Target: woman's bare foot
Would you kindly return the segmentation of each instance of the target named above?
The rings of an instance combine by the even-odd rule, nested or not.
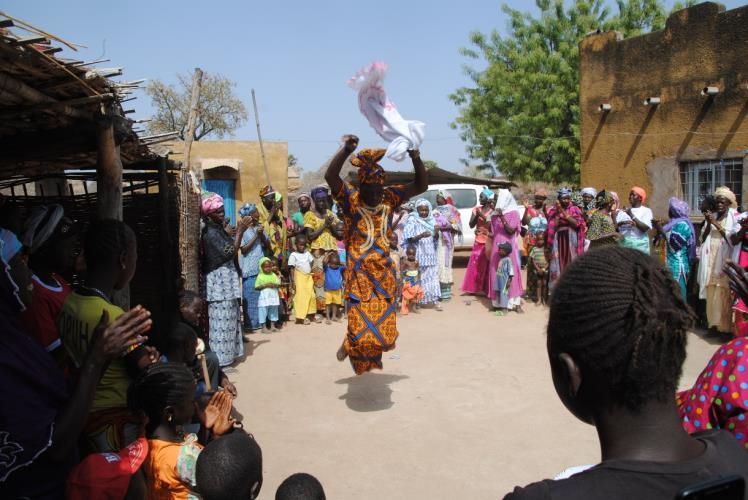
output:
[[[309,319],[307,318],[306,318],[303,320],[303,324],[306,325],[310,325],[311,323]]]
[[[342,343],[336,354],[337,360],[342,362],[346,359],[348,355],[344,348],[344,344],[343,346]]]

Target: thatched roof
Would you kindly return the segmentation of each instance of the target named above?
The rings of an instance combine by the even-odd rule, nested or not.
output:
[[[62,58],[55,55],[65,48],[75,50],[77,46],[0,12],[0,179],[18,175],[33,175],[71,169],[95,167],[97,154],[96,121],[104,109],[115,116],[115,136],[119,144],[122,161],[125,166],[153,158],[146,141],[142,140],[133,129],[134,121],[125,117],[134,110],[125,109],[125,103],[133,99],[130,95],[140,82],[113,81],[108,78],[121,75],[121,68],[94,68],[93,65],[104,61],[87,62]]]

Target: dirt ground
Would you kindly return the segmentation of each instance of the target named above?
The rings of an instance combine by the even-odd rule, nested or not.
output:
[[[457,295],[444,306],[444,312],[427,310],[398,319],[400,336],[396,350],[384,354],[384,370],[355,377],[348,362],[338,363],[334,355],[344,335],[344,323],[287,326],[281,333],[252,335],[246,360],[228,372],[240,392],[235,406],[244,418],[245,428],[254,435],[263,449],[264,481],[260,499],[273,499],[278,484],[293,472],[308,472],[320,479],[329,499],[500,498],[514,486],[553,476],[569,466],[598,462],[599,452],[595,429],[578,421],[566,411],[558,399],[552,385],[545,350],[546,309],[528,303],[525,315],[511,314],[501,319],[492,315],[481,300]],[[692,334],[681,387],[690,386],[717,347]],[[463,254],[455,260],[455,289],[459,288],[467,259]]]

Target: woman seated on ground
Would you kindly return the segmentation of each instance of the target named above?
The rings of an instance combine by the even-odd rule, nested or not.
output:
[[[4,498],[63,498],[66,476],[77,460],[77,441],[90,410],[94,392],[105,367],[118,358],[125,349],[144,340],[141,336],[151,327],[149,313],[140,307],[124,314],[107,326],[103,318],[96,327],[91,345],[84,360],[75,387],[68,391],[62,371],[40,344],[22,331],[18,316],[28,305],[31,298],[31,273],[25,264],[20,242],[9,230],[0,229],[0,316],[3,326],[0,336],[0,378],[3,384],[3,395],[0,406],[0,431],[3,459],[0,463],[0,495]]]
[[[672,499],[683,488],[719,476],[737,474],[748,480],[748,455],[731,434],[716,429],[691,438],[681,427],[675,401],[675,392],[686,355],[686,338],[693,319],[668,271],[643,252],[612,246],[591,252],[572,263],[558,281],[552,296],[547,335],[547,347],[555,389],[566,408],[579,419],[596,426],[601,446],[601,463],[561,481],[544,480],[515,490],[504,498],[605,499],[655,498]]]

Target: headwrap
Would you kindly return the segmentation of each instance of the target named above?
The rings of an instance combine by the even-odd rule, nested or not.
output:
[[[314,201],[315,200],[319,198],[327,199],[329,196],[329,191],[327,187],[325,186],[317,186],[311,190],[311,197]]]
[[[358,168],[358,177],[361,184],[384,184],[386,175],[383,168],[377,163],[385,156],[386,150],[382,149],[376,149],[368,148],[362,150],[354,157],[350,161],[352,165]]]
[[[611,194],[605,190],[603,190],[596,194],[595,201],[596,208],[601,209],[608,205],[613,204],[614,200]]]
[[[514,197],[511,193],[509,189],[498,189],[498,196],[496,204],[496,209],[501,209],[504,214],[514,211],[518,210],[519,208]]]
[[[506,251],[508,255],[511,254],[512,250],[512,245],[508,243],[505,242],[498,245],[497,244],[498,249]]]
[[[202,214],[206,215],[219,209],[224,206],[224,202],[223,198],[219,195],[215,193],[205,191],[202,193],[201,210]]]
[[[485,187],[485,185],[481,193],[489,199],[489,200],[492,199],[495,195],[495,194],[489,187]]]
[[[642,204],[644,204],[646,200],[647,195],[646,191],[642,188],[638,186],[634,186],[631,188],[631,192],[633,192],[640,196],[642,200]]]
[[[0,256],[6,264],[22,249],[22,243],[12,231],[0,228]]]
[[[433,208],[431,202],[424,198],[419,198],[415,203],[416,210],[425,205],[428,209],[428,215],[424,218],[417,214],[407,220],[409,224],[412,221],[425,227],[429,231],[433,233],[435,225],[435,220],[433,216]]]
[[[558,189],[557,193],[557,197],[559,200],[564,197],[566,196],[570,196],[572,195],[572,191],[570,188],[566,187],[562,187]]]
[[[262,257],[259,261],[259,272],[256,279],[255,283],[255,287],[267,284],[280,284],[280,280],[276,273],[271,270],[271,273],[266,273],[262,270],[262,266],[264,262],[268,262],[271,260],[267,257]]]
[[[591,187],[587,187],[582,189],[581,190],[581,194],[584,195],[589,195],[593,197],[594,198],[597,194],[597,192],[595,188]]]
[[[261,199],[262,199],[271,194],[275,193],[275,191],[271,185],[264,185],[259,191],[259,195]]]
[[[312,202],[312,198],[310,194],[306,193],[302,193],[297,196],[297,201],[299,201],[304,198],[308,199]]]
[[[736,207],[737,205],[735,194],[726,186],[721,186],[716,189],[714,196],[717,197],[724,197],[730,201],[732,207]]]
[[[613,200],[613,205],[611,206],[611,210],[618,210],[620,207],[620,201],[619,197],[617,193],[613,191],[610,192],[611,197]]]
[[[667,234],[677,223],[682,222],[687,223],[690,229],[690,236],[687,242],[688,252],[689,259],[693,260],[696,256],[696,233],[693,225],[689,217],[690,212],[688,203],[675,197],[671,197],[669,200],[669,213],[670,221],[663,226],[663,231]]]
[[[401,205],[403,209],[407,210],[409,212],[413,212],[415,209],[415,203],[411,200],[409,200]]]
[[[238,212],[241,218],[246,217],[250,215],[257,210],[257,206],[255,204],[251,203],[244,203]]]
[[[64,218],[64,210],[62,206],[58,204],[37,207],[31,214],[25,223],[21,239],[24,245],[29,248],[30,253],[34,253],[40,248],[58,232],[57,236],[67,236],[73,234],[72,230],[74,226],[71,220]]]
[[[548,194],[547,189],[543,188],[539,188],[535,190],[534,195],[534,196],[538,197],[542,197],[547,198]]]

